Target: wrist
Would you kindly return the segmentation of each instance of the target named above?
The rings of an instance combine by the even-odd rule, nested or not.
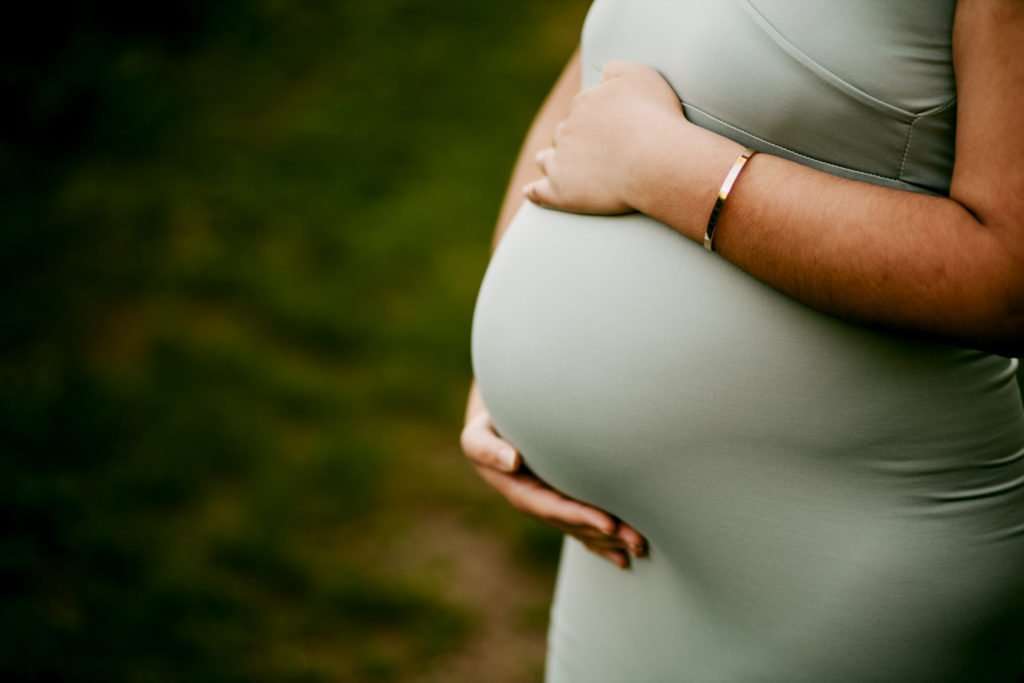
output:
[[[744,149],[743,145],[683,119],[683,123],[659,132],[660,142],[644,164],[638,164],[631,189],[630,204],[637,210],[669,225],[688,238],[701,244],[710,213],[722,182],[735,159]]]
[[[630,154],[625,165],[626,173],[623,201],[637,211],[650,215],[671,186],[672,179],[681,169],[672,168],[671,159],[686,148],[687,127],[692,125],[683,116],[676,118],[661,117],[649,122],[643,129],[644,135],[630,146]]]

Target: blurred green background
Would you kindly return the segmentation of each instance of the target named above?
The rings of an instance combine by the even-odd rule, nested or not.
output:
[[[158,6],[113,2],[19,8],[3,24],[2,192],[4,209],[0,400],[2,531],[0,538],[0,676],[7,681],[539,681],[559,535],[516,513],[476,479],[457,446],[470,371],[468,349],[471,314],[507,176],[530,120],[578,38],[587,1],[534,0],[509,6],[472,0],[351,2],[190,1]]]
[[[507,177],[531,118],[575,45],[587,2],[539,0],[509,6],[472,0],[351,2],[193,1],[156,5],[121,2],[19,7],[4,18],[2,148],[4,222],[0,402],[2,489],[0,675],[3,680],[126,681],[538,681],[559,536],[503,505],[466,464],[457,444],[471,371],[468,350],[471,314]]]

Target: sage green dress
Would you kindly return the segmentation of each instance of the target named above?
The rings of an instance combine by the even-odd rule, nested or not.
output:
[[[792,300],[646,215],[597,217],[547,210],[524,203],[493,256],[477,298],[472,332],[472,361],[479,388],[500,433],[517,445],[537,474],[560,490],[616,514],[648,536],[652,555],[625,572],[566,537],[552,606],[546,676],[547,683],[740,682],[1007,681],[1024,672],[1024,411],[1014,378],[1017,360],[842,321]],[[952,0],[596,0],[581,34],[584,86],[595,84],[607,59],[639,61],[657,68],[678,92],[689,120],[753,147],[839,176],[913,192],[947,194],[953,165],[956,103],[951,44]],[[743,225],[729,226],[741,240]]]

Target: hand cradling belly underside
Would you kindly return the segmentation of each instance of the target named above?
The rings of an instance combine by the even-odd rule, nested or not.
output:
[[[647,607],[636,619],[672,622],[682,612],[757,641],[774,632],[780,648],[798,647],[832,628],[865,642],[931,637],[933,643],[965,636],[957,620],[966,615],[994,625],[1023,612],[1010,598],[1024,595],[1024,413],[1014,379],[1015,361],[869,329],[810,309],[757,281],[664,226],[642,215],[606,217],[572,215],[525,204],[494,254],[479,295],[473,323],[472,356],[478,386],[498,430],[521,450],[532,469],[558,489],[626,519],[648,537],[652,548],[651,572],[658,576],[628,590]],[[598,618],[585,597],[577,606],[566,596],[554,614],[565,628]],[[591,589],[615,593],[614,578],[590,578]],[[600,613],[627,613],[637,606],[611,601]]]

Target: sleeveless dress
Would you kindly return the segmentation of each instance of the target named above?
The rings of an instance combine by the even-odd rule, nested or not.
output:
[[[547,683],[740,682],[1007,681],[1024,672],[1024,411],[1015,381],[1017,360],[844,321],[796,302],[644,214],[604,217],[553,211],[525,202],[510,224],[483,278],[473,318],[471,349],[476,381],[498,431],[521,450],[529,466],[552,486],[625,519],[649,539],[651,554],[624,572],[565,537],[548,631]],[[948,194],[954,153],[955,85],[951,56],[952,0],[715,0],[597,0],[590,8],[582,33],[583,86],[597,84],[603,64],[613,58],[642,62],[659,69],[680,96],[688,119],[746,145],[837,175],[914,192]]]

